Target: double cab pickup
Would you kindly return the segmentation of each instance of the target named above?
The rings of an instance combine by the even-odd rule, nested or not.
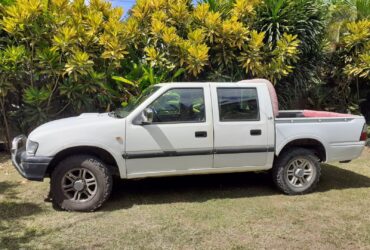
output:
[[[76,211],[92,211],[100,207],[108,198],[112,188],[113,176],[118,176],[123,179],[198,174],[207,174],[271,170],[274,183],[285,194],[304,194],[312,191],[318,183],[321,169],[320,162],[349,161],[359,156],[364,148],[367,137],[365,119],[361,116],[309,110],[279,111],[277,99],[273,85],[268,80],[256,79],[237,82],[203,82],[157,84],[148,88],[132,103],[111,113],[86,113],[79,116],[49,122],[40,126],[30,133],[28,137],[21,135],[14,138],[12,145],[12,162],[21,175],[30,180],[42,181],[46,177],[50,177],[52,202],[62,209]]]

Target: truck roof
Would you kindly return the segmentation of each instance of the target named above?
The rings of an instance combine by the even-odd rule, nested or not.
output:
[[[267,84],[267,85],[271,84],[271,82],[265,79],[261,79],[255,78],[257,79],[252,79],[239,81],[235,82],[174,82],[160,83],[155,85],[158,86],[164,86],[169,84],[173,84],[174,85],[188,87],[193,85],[202,86],[206,85],[207,86],[211,84],[226,84],[224,83],[231,84],[235,84],[240,85],[240,84],[244,85],[257,84]]]
[[[277,95],[274,87],[272,83],[269,81],[265,79],[260,79],[256,79],[244,80],[236,82],[174,82],[157,84],[157,86],[164,86],[169,84],[178,86],[179,87],[197,87],[213,85],[221,85],[225,86],[225,84],[229,85],[231,88],[234,84],[235,87],[243,87],[261,85],[267,86],[268,89],[274,116],[277,117],[279,113],[279,107]]]

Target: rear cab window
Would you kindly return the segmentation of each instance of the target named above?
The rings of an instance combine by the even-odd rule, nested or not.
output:
[[[260,115],[258,103],[258,97],[256,88],[240,87],[235,88],[221,87],[217,87],[217,94],[219,113],[219,120],[222,122],[245,121],[260,121]]]

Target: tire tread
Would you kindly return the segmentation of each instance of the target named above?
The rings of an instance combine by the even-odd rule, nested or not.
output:
[[[113,185],[112,176],[108,167],[106,167],[104,163],[99,159],[93,156],[89,155],[74,155],[65,159],[60,162],[52,173],[51,178],[55,180],[59,175],[63,174],[65,166],[68,166],[77,162],[81,162],[81,164],[86,161],[90,161],[93,167],[97,168],[103,175],[103,181],[104,191],[101,198],[94,204],[87,208],[73,208],[65,205],[65,204],[60,197],[56,197],[57,191],[56,189],[59,188],[55,183],[51,182],[52,199],[53,205],[63,210],[69,211],[73,211],[92,212],[96,210],[102,206],[105,201],[109,198]]]
[[[305,194],[310,193],[317,187],[321,174],[321,168],[320,163],[318,157],[310,150],[305,148],[296,147],[288,149],[290,150],[282,153],[277,159],[272,170],[272,174],[273,180],[276,186],[284,193],[288,195],[301,195]],[[298,192],[291,189],[288,184],[284,180],[284,172],[285,166],[293,157],[302,156],[302,155],[312,159],[311,160],[314,162],[316,169],[316,178],[309,188],[303,191]]]

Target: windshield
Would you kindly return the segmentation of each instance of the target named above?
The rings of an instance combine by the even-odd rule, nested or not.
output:
[[[150,86],[142,92],[140,96],[134,100],[130,99],[129,104],[125,107],[120,108],[116,109],[113,113],[118,117],[120,118],[124,118],[128,115],[137,107],[142,103],[160,88],[160,86]]]

